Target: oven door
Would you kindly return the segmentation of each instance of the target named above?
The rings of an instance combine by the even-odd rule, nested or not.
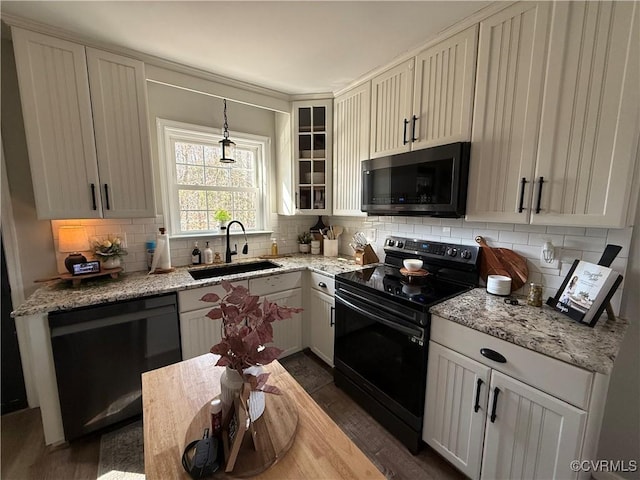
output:
[[[361,295],[338,289],[335,300],[335,366],[337,370],[378,402],[416,430],[421,430],[425,395],[428,340],[428,330],[404,320],[398,309],[388,305],[373,304]]]

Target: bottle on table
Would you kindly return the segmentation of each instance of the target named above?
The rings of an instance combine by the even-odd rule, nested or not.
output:
[[[194,265],[200,265],[202,262],[202,257],[200,249],[198,247],[198,241],[194,242],[194,247],[192,251],[191,258],[191,263]]]

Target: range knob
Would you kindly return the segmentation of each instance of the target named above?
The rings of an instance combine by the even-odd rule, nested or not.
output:
[[[389,239],[387,244],[389,247],[393,247],[395,243],[395,241],[391,239]]]
[[[448,256],[454,257],[456,256],[458,251],[457,250],[455,247],[449,247],[446,252]]]
[[[469,259],[473,256],[472,255],[470,251],[465,249],[461,253],[461,257],[464,259]]]
[[[399,241],[397,243],[397,248],[403,248],[404,244],[403,242]]]

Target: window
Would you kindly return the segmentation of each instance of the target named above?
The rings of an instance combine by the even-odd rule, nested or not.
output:
[[[252,135],[234,133],[231,138],[236,144],[235,163],[227,164],[218,162],[222,152],[218,142],[223,138],[219,130],[201,126],[191,125],[158,119],[158,127],[161,156],[164,160],[163,179],[165,195],[165,214],[172,235],[192,235],[221,233],[219,222],[214,218],[216,211],[223,209],[228,211],[233,219],[242,222],[248,232],[265,230],[265,216],[264,205],[268,205],[265,178],[268,139]]]

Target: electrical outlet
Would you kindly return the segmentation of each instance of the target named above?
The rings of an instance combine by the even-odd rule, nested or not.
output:
[[[377,235],[377,230],[375,229],[368,229],[363,231],[364,234],[367,239],[370,243],[375,243]]]
[[[553,269],[560,270],[560,261],[558,257],[557,256],[556,257],[551,263],[547,263],[544,258],[542,253],[541,251],[540,258],[540,267],[549,269]],[[556,255],[559,253],[556,250]]]

